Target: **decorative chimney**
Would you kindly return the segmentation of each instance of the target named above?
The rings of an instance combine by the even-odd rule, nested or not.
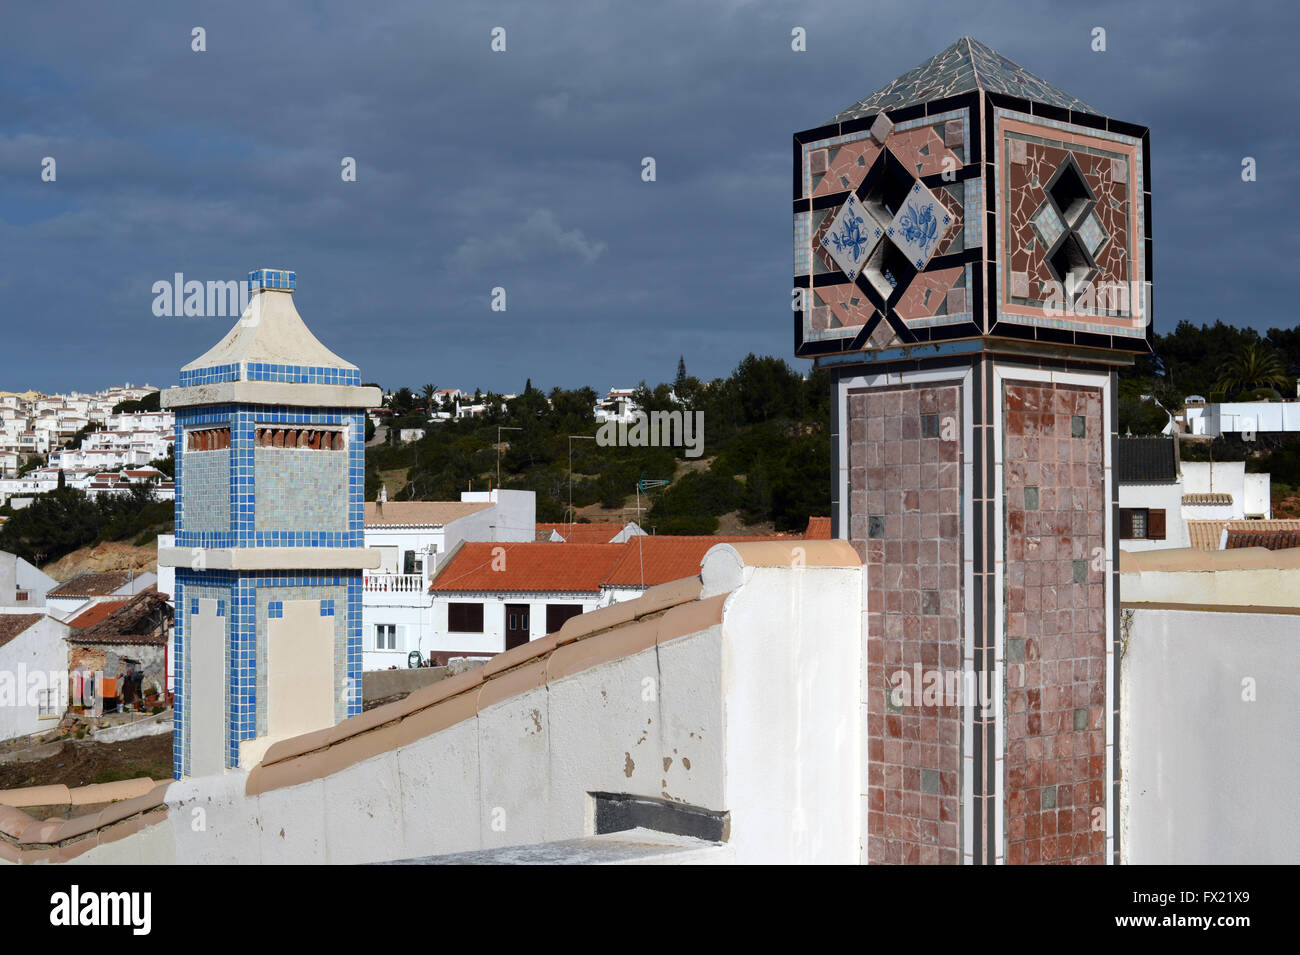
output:
[[[240,320],[218,344],[181,370],[179,386],[164,391],[161,405],[176,412],[175,547],[159,549],[159,566],[175,566],[175,640],[178,678],[175,712],[174,775],[206,775],[256,763],[274,740],[329,726],[361,711],[361,572],[379,565],[379,553],[363,548],[364,410],[379,403],[378,389],[361,386],[359,370],[327,349],[311,334],[294,307],[295,272],[260,268],[248,274],[252,296]]]
[[[1105,862],[1118,859],[1118,600],[1117,487],[1111,475],[1117,440],[1116,373],[1150,348],[1151,209],[1148,131],[1105,115],[972,39],[964,38],[831,119],[794,137],[795,331],[795,351],[831,373],[834,534],[854,543],[865,563],[863,708],[866,733],[863,862],[940,863]],[[964,689],[935,699],[921,692],[937,678]],[[986,687],[988,707],[970,694]]]

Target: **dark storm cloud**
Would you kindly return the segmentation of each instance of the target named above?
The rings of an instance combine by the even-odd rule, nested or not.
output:
[[[663,3],[650,4],[336,3],[223,4],[194,9],[129,2],[10,6],[0,36],[0,302],[0,388],[87,389],[126,379],[173,384],[176,370],[226,332],[226,319],[155,319],[151,284],[179,272],[197,280],[237,278],[259,264],[297,269],[302,314],[325,342],[383,383],[518,389],[523,383],[610,386],[671,377],[680,352],[699,376],[725,374],[746,351],[790,354],[789,140],[965,35],[972,35],[1099,109],[1153,128],[1158,327],[1217,318],[1262,326],[1292,324],[1288,286],[1297,251],[1292,183],[1295,10],[1284,4],[1063,4]],[[58,183],[40,183],[40,159],[58,160]],[[1241,183],[1240,160],[1257,158],[1259,182]],[[492,27],[507,28],[508,52],[489,51]],[[492,287],[508,289],[508,312],[489,310]],[[807,29],[808,53],[790,51],[790,29]],[[641,157],[656,158],[658,182],[640,181]],[[1108,52],[1089,50],[1092,27],[1107,29]],[[189,50],[193,26],[207,29],[207,53]],[[342,157],[357,158],[358,182],[340,180]]]

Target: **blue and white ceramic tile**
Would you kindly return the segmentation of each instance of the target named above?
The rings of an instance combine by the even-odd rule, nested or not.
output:
[[[919,182],[914,182],[912,189],[887,229],[886,233],[896,246],[918,270],[923,269],[933,254],[940,240],[952,222],[951,215],[943,204]]]
[[[821,244],[849,279],[855,279],[872,250],[880,240],[884,230],[852,193],[837,213],[829,229],[821,240]]]

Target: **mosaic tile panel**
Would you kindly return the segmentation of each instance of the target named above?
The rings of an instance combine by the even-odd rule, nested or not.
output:
[[[177,474],[184,470],[190,495],[177,499],[177,511],[183,510],[184,526],[191,532],[228,532],[230,528],[231,469],[229,450],[183,451],[177,464]]]
[[[853,280],[866,273],[881,296],[889,296],[897,285],[891,275],[908,284],[918,280],[884,268],[878,229],[895,231],[890,241],[911,264],[908,268],[923,272],[931,257],[959,254],[972,247],[972,238],[981,232],[977,216],[967,215],[967,200],[979,200],[978,179],[925,186],[913,177],[960,172],[970,152],[969,110],[958,109],[893,125],[882,147],[865,131],[820,140],[802,145],[804,195],[840,199],[842,204],[796,213],[794,227],[796,284],[814,288],[810,306],[803,309],[801,338],[809,342],[849,338],[877,312],[862,292],[850,286],[813,286],[810,279],[831,274]],[[970,320],[969,306],[954,312],[936,299],[932,308],[927,304],[940,284],[952,285],[950,266],[939,279],[922,279],[905,307],[894,310],[905,322],[938,325]],[[876,185],[871,190],[872,203],[860,200],[866,177],[880,183],[878,165],[885,151],[913,192],[896,206],[881,207]],[[851,215],[862,221],[856,234],[847,234],[845,220]],[[870,336],[864,347],[877,350],[876,336]],[[844,303],[853,296],[864,304]]]
[[[864,688],[867,711],[867,845],[869,863],[958,864],[961,852],[960,809],[963,712],[960,699],[944,696],[926,697],[921,690],[894,693],[915,685],[914,674],[961,674],[963,653],[960,433],[960,389],[954,386],[918,386],[913,388],[875,389],[849,395],[850,540],[864,562],[867,574],[867,624]]]
[[[225,547],[242,546],[262,546],[355,547],[364,545],[363,509],[364,473],[364,424],[361,412],[345,411],[308,412],[277,406],[228,406],[177,410],[177,440],[179,444],[184,429],[221,422],[231,426],[231,446],[228,452],[231,472],[229,491],[230,512],[227,530],[188,526],[184,518],[187,482],[185,473],[186,453],[179,458],[175,477],[177,546]],[[329,526],[317,527],[304,518],[292,526],[272,530],[257,526],[257,478],[254,457],[258,425],[342,425],[347,435],[345,450],[307,452],[331,456],[346,476],[346,522],[331,517]],[[265,453],[285,453],[284,449],[273,449]],[[273,487],[272,507],[277,501]]]
[[[1047,263],[1048,254],[1068,228],[1047,196],[1046,186],[1055,171],[1073,155],[1098,202],[1086,218],[1079,237],[1098,248],[1098,272],[1093,280],[1094,287],[1117,283],[1127,286],[1133,277],[1127,253],[1130,203],[1129,185],[1112,179],[1116,152],[1096,155],[1045,143],[1028,142],[1025,163],[1006,163],[1008,205],[1003,219],[1004,238],[1008,252],[1003,261],[1006,272],[1027,273],[1030,279],[1028,299],[1017,304],[1044,306],[1058,283]],[[1103,248],[1100,237],[1104,234],[1116,239]],[[1077,306],[1077,311],[1091,312],[1086,306]],[[1027,220],[1026,209],[1033,213]]]
[[[1035,75],[979,41],[963,37],[942,51],[872,94],[832,117],[827,123],[844,122],[868,116],[882,110],[893,110],[980,89],[1024,98],[1062,108],[1092,113],[1093,109],[1084,102]]]
[[[254,454],[254,485],[256,489],[255,526],[258,531],[291,531],[300,530],[345,532],[348,528],[348,461],[346,456],[328,451],[297,448],[258,448]]]
[[[1001,309],[998,320],[1136,338],[1144,337],[1150,318],[1146,274],[1146,225],[1142,185],[1146,181],[1141,139],[1115,132],[1086,128],[998,107],[994,111],[994,141],[1000,144],[999,176],[995,178],[994,206],[1001,216],[1001,226],[990,239],[995,243],[994,256],[1001,267],[996,270],[996,302],[1035,310],[1031,316]],[[1038,235],[1021,227],[1046,197],[1041,189],[1067,153],[1080,165],[1089,187],[1098,199],[1095,208],[1108,237],[1097,264],[1106,275],[1095,278],[1091,284],[1127,282],[1131,301],[1112,295],[1123,306],[1118,317],[1090,308],[1087,299],[1074,306],[1074,314],[1049,314],[1044,305],[1040,283],[1051,278],[1051,271],[1037,265],[1042,256]],[[1012,274],[1030,276],[1029,301],[1021,304],[1011,291]],[[1037,198],[1018,196],[1008,178],[1014,174],[1018,184],[1029,183]],[[1041,129],[1041,135],[1008,130],[1007,123],[1025,123]],[[1011,162],[1012,144],[1023,144],[1025,162]],[[1029,169],[1031,151],[1047,157],[1037,171]],[[1131,239],[1132,261],[1124,260]],[[1129,149],[1136,151],[1132,159],[1126,154]]]
[[[1004,386],[1005,620],[1004,648],[1006,853],[1008,863],[1105,863],[1106,611],[1104,567],[1097,558],[1106,553],[1104,459],[1106,432],[1101,394],[1097,389],[1010,381]],[[1075,416],[1084,417],[1083,437],[1076,437]]]

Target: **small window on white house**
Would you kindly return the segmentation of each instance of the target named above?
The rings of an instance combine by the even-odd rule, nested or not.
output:
[[[60,692],[57,687],[41,691],[38,697],[38,718],[53,717],[58,717],[62,715],[62,708],[60,704]]]
[[[396,650],[396,625],[390,624],[376,624],[375,650]]]

